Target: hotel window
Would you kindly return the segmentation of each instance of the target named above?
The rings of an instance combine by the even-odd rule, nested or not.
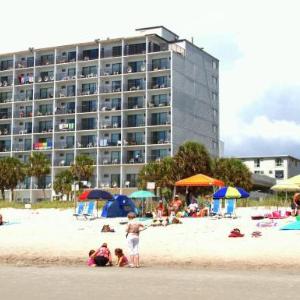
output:
[[[213,69],[217,69],[217,63],[214,59],[212,62],[212,67]]]
[[[212,76],[212,84],[215,86],[217,86],[218,82],[218,79],[214,76]]]
[[[276,158],[275,161],[275,165],[278,166],[282,166],[283,164],[283,162],[282,158]]]
[[[255,159],[254,162],[254,166],[256,167],[260,167],[260,159]]]
[[[284,171],[282,170],[276,170],[275,173],[275,178],[278,179],[283,179],[284,177]]]

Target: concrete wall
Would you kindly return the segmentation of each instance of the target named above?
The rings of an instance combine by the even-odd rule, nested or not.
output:
[[[172,107],[173,125],[173,142],[174,144],[173,153],[175,153],[179,146],[187,140],[193,140],[205,145],[210,153],[215,156],[219,156],[219,117],[218,110],[219,104],[218,99],[213,101],[212,94],[214,91],[218,95],[218,70],[213,68],[212,61],[218,62],[207,54],[191,44],[186,43],[186,58],[173,52],[172,62],[173,68],[172,75],[172,87],[173,103]],[[212,75],[217,79],[217,84],[213,82]],[[213,110],[217,111],[215,117]]]

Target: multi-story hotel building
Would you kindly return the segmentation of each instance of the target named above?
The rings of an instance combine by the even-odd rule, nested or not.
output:
[[[181,39],[174,33],[162,26],[137,29],[135,35],[131,37],[97,40],[91,42],[39,49],[31,48],[25,51],[0,55],[0,157],[11,156],[26,162],[32,152],[41,151],[47,155],[52,165],[51,174],[39,182],[34,178],[28,178],[17,187],[17,199],[35,199],[42,198],[41,188],[46,188],[48,199],[53,195],[52,187],[56,174],[71,165],[76,155],[85,154],[94,159],[95,173],[90,183],[92,187],[113,188],[119,192],[126,192],[126,189],[135,187],[138,172],[145,163],[175,154],[179,146],[187,140],[193,140],[203,143],[213,155],[218,156],[219,146],[218,60],[187,40]]]

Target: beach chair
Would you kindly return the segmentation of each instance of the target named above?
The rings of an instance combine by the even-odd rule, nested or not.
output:
[[[95,209],[95,203],[97,202],[93,201],[89,201],[85,212],[84,211],[83,216],[87,219],[94,219],[96,218],[94,213]]]
[[[224,217],[234,217],[236,216],[235,213],[236,200],[234,199],[226,199],[225,206],[225,210]]]
[[[77,203],[76,212],[72,215],[75,216],[77,218],[81,216],[83,216],[85,205],[85,203],[83,202],[79,202]]]
[[[213,199],[213,203],[211,213],[213,215],[220,215],[221,213],[221,208],[222,200],[220,199]]]

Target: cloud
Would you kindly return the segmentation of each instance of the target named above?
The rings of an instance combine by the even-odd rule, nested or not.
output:
[[[245,123],[235,131],[235,135],[228,137],[225,146],[226,155],[232,156],[251,155],[268,155],[291,154],[295,156],[299,156],[300,140],[300,124],[293,121],[288,121],[284,120],[278,121],[279,120],[273,121],[265,116],[259,116],[254,118],[252,122]]]

